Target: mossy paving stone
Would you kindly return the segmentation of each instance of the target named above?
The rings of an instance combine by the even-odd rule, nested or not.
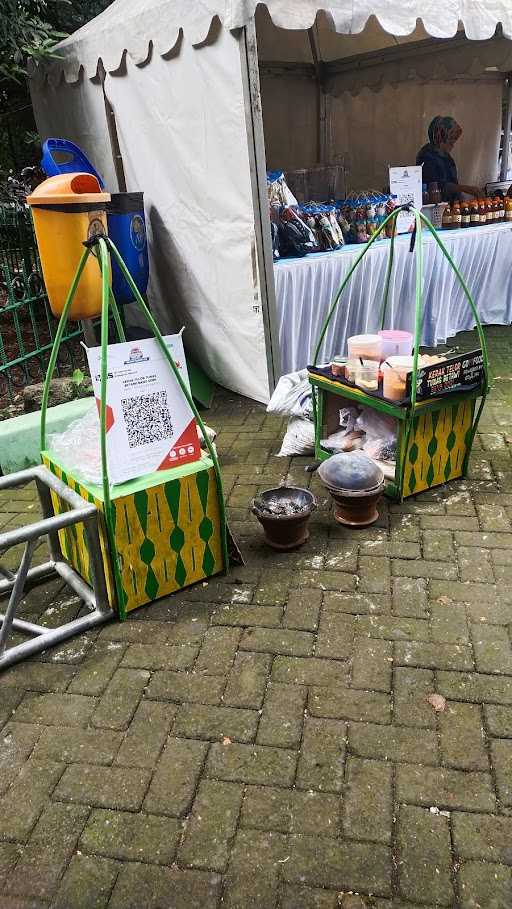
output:
[[[98,809],[93,809],[80,839],[80,848],[86,853],[108,857],[125,861],[141,861],[156,864],[169,865],[173,862],[183,829],[182,822],[173,818],[133,812]]]
[[[106,909],[108,901],[120,868],[116,862],[100,857],[77,854],[73,856],[59,887],[52,909]]]
[[[189,870],[172,869],[135,863],[130,863],[121,867],[109,904],[109,909],[159,909],[163,906],[172,906],[172,909],[190,909],[197,906],[203,909],[217,909],[220,892],[221,879],[218,874]]]

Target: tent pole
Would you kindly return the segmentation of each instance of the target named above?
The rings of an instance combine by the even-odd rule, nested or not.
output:
[[[317,138],[317,160],[320,165],[326,163],[326,97],[322,64],[319,55],[314,27],[308,28],[308,36],[313,63],[315,69],[317,89],[317,105],[318,115]]]
[[[512,74],[510,71],[507,75],[508,90],[507,97],[507,101],[503,134],[502,156],[500,176],[500,181],[506,181],[509,167],[511,129],[512,107]]]
[[[255,290],[254,307],[261,305],[266,351],[268,382],[271,395],[281,375],[279,333],[276,304],[273,259],[266,173],[266,159],[261,97],[256,29],[253,19],[244,27],[240,47],[242,78],[245,106],[245,110],[255,227],[257,270],[259,281],[259,299],[256,298],[256,285]]]
[[[118,192],[127,192],[127,187],[123,161],[121,153],[114,110],[107,97],[105,90],[105,86],[106,72],[101,61],[99,61],[98,72],[100,78],[105,109],[110,147],[118,185]]]

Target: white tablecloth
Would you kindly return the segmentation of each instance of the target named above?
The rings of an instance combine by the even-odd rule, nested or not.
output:
[[[322,325],[337,289],[363,247],[351,245],[339,251],[276,262],[274,267],[282,374],[298,370],[310,363]],[[505,223],[483,227],[441,232],[441,238],[466,281],[475,301],[482,322],[489,324],[510,324],[512,320],[512,226]],[[329,327],[320,356],[320,362],[329,360],[333,355],[346,354],[346,338],[352,335],[378,330],[390,240],[376,242],[358,266],[343,294]],[[424,232],[424,279],[422,344],[431,346],[444,342],[459,331],[474,328],[474,322],[469,306],[452,269],[431,235]],[[414,331],[415,289],[415,255],[409,253],[410,237],[396,237],[393,273],[390,286],[386,327]]]

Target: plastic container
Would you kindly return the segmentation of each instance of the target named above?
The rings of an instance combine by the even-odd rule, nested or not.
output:
[[[382,330],[378,332],[382,340],[381,356],[383,361],[392,356],[409,356],[412,354],[413,340],[413,336],[410,332],[397,330]]]
[[[445,202],[438,202],[440,203],[424,205],[421,210],[422,214],[428,218],[433,226],[437,229],[441,229],[443,213],[447,205]],[[428,229],[424,224],[423,229]]]
[[[45,284],[51,309],[56,318],[60,316],[84,249],[82,242],[99,233],[107,234],[107,219],[106,206],[110,199],[110,194],[102,192],[97,176],[87,173],[66,173],[51,177],[39,185],[27,199],[32,211],[36,236]],[[101,274],[95,257],[91,256],[86,264],[68,316],[71,320],[88,319],[99,315],[101,311]]]
[[[361,358],[380,362],[381,358],[382,338],[377,334],[366,334],[349,337],[347,342],[348,348],[348,355],[349,359],[356,359]]]
[[[149,266],[143,198],[142,192],[112,194],[107,205],[107,232],[121,255],[140,293],[146,293],[149,276]],[[100,187],[104,188],[104,181],[79,146],[65,139],[50,138],[44,142],[41,166],[47,175],[72,174],[78,172],[91,174],[97,178]],[[112,259],[112,289],[118,305],[127,304],[133,301],[133,295],[116,261]]]
[[[346,377],[346,368],[348,361],[346,357],[335,356],[331,364],[331,371],[333,376],[340,377]]]
[[[365,391],[374,392],[378,390],[379,378],[379,362],[368,360],[362,364],[360,362],[355,371],[355,385]]]
[[[395,356],[390,358],[382,365],[383,383],[383,394],[384,398],[394,401],[399,401],[404,399],[406,395],[406,387],[407,375],[412,371],[413,365],[413,356]]]
[[[347,359],[345,367],[345,377],[347,381],[351,383],[355,383],[356,375],[358,369],[361,365],[361,362],[359,358],[355,359]]]

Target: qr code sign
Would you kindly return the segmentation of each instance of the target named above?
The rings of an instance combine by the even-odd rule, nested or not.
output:
[[[402,193],[399,198],[400,204],[407,204],[414,203],[414,194],[410,193]]]
[[[167,391],[160,391],[151,394],[121,399],[123,413],[130,449],[171,438],[173,433],[173,428],[167,400]]]

